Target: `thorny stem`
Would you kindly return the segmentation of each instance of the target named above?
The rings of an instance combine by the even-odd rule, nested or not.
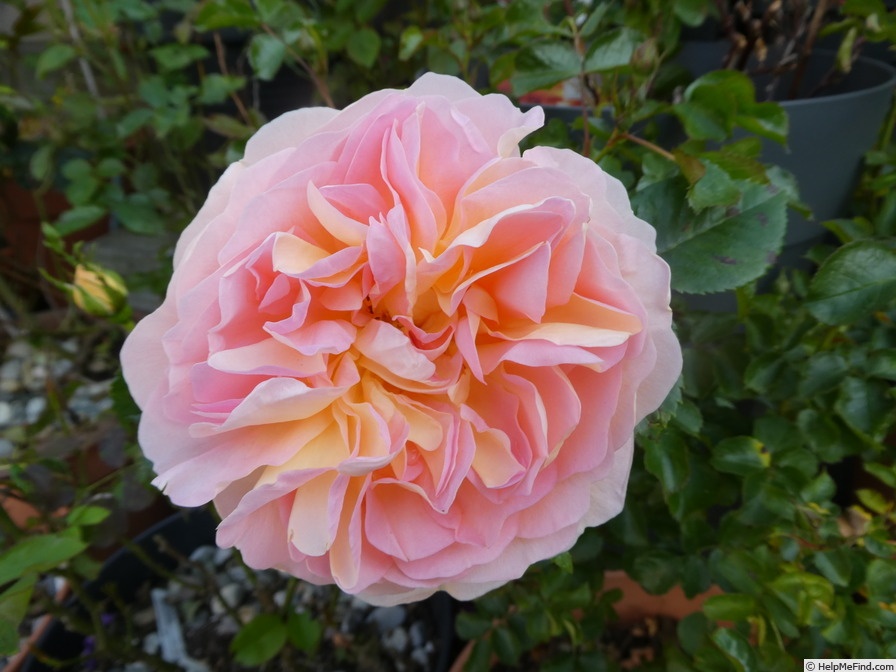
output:
[[[335,105],[330,93],[327,85],[302,57],[292,49],[289,45],[284,42],[286,51],[305,71],[311,79],[324,101],[328,107],[335,108]],[[282,38],[275,33],[267,24],[262,24],[262,29],[271,36],[283,42]]]

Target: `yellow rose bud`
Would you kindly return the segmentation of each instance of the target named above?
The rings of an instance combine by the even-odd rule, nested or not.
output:
[[[119,274],[111,270],[79,264],[75,269],[72,296],[74,303],[88,314],[98,317],[109,317],[115,315],[126,305],[127,287]]]

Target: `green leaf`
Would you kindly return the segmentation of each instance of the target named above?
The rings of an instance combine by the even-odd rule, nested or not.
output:
[[[761,571],[761,565],[755,556],[744,550],[737,550],[732,552],[724,553],[719,552],[713,568],[733,587],[735,592],[747,593],[756,596],[763,590],[763,584],[757,579]]]
[[[797,423],[801,433],[818,456],[826,462],[833,463],[838,462],[849,453],[849,445],[843,439],[840,425],[832,415],[827,413],[823,414],[814,409],[805,409],[798,414]]]
[[[573,572],[573,562],[571,554],[567,551],[556,556],[552,559],[553,563],[565,573],[570,574]]]
[[[657,245],[661,255],[672,267],[672,288],[682,292],[699,294],[733,289],[759,277],[773,260],[780,249],[787,221],[787,195],[774,186],[743,182],[738,184],[743,194],[737,209],[724,213],[714,207],[696,215],[685,204],[685,188],[683,180],[674,179],[657,183],[637,192],[631,201],[637,215],[657,227]]]
[[[548,88],[579,74],[582,66],[581,59],[572,46],[565,42],[550,41],[552,42],[539,42],[523,47],[516,56],[516,72],[511,80],[513,94],[518,96],[536,90]]]
[[[58,533],[25,538],[0,556],[0,585],[20,578],[28,574],[48,571],[56,568],[87,548],[87,544],[72,534]]]
[[[750,105],[743,114],[739,114],[735,119],[736,123],[744,129],[782,144],[786,143],[789,127],[789,118],[786,111],[776,102],[764,102]]]
[[[836,484],[827,472],[822,472],[800,491],[800,495],[803,500],[807,502],[814,502],[820,504],[830,501],[836,492]]]
[[[871,353],[868,360],[867,371],[869,376],[882,378],[896,382],[896,349],[887,349]]]
[[[209,54],[208,50],[201,46],[196,44],[187,44],[171,43],[154,48],[149,52],[156,62],[162,71],[175,71],[184,69],[193,62],[206,58]]]
[[[710,206],[725,206],[732,205],[740,199],[741,193],[728,174],[713,163],[707,162],[702,162],[705,168],[703,175],[688,191],[688,201],[697,213]]]
[[[887,560],[876,558],[869,562],[866,571],[866,583],[872,599],[891,602],[896,594],[896,563],[891,559]]]
[[[36,74],[39,79],[43,79],[48,74],[53,71],[62,67],[75,58],[77,54],[76,50],[72,46],[65,44],[54,44],[43,51],[38,58],[35,68]]]
[[[706,616],[699,611],[694,613],[690,614],[679,621],[676,627],[678,637],[684,651],[693,656],[699,647],[703,645],[709,632],[709,623]]]
[[[856,491],[856,495],[863,506],[875,513],[882,515],[889,511],[892,505],[879,491],[866,488],[861,488]]]
[[[91,164],[83,158],[76,158],[65,162],[61,169],[62,175],[71,181],[75,181],[91,177],[93,170]]]
[[[249,666],[257,666],[271,659],[277,655],[287,641],[287,626],[277,615],[264,613],[257,616],[239,630],[231,643],[230,648],[236,661],[242,665]]]
[[[113,157],[108,157],[101,160],[97,167],[96,172],[100,177],[111,178],[121,175],[126,171],[126,167],[121,160]]]
[[[19,650],[20,645],[19,626],[27,613],[36,578],[33,574],[18,581],[0,595],[0,655],[11,656]]]
[[[96,222],[101,218],[107,214],[107,210],[100,206],[96,205],[81,205],[66,211],[53,226],[62,237],[85,228]]]
[[[475,642],[469,658],[464,667],[464,672],[489,672],[492,668],[493,649],[490,641],[484,639],[480,639]]]
[[[246,125],[234,118],[224,114],[213,114],[203,119],[205,126],[214,132],[229,138],[240,139],[248,138],[252,133],[252,129]]]
[[[708,618],[717,621],[742,621],[756,614],[757,608],[757,602],[753,596],[741,593],[727,593],[719,595],[714,595],[707,598],[703,606],[703,611]]]
[[[658,478],[666,492],[676,492],[681,489],[687,480],[689,474],[687,445],[678,432],[666,430],[656,441],[646,442],[645,461],[645,466],[649,472]]]
[[[688,26],[695,27],[701,25],[706,18],[710,4],[705,0],[674,0],[673,9],[676,17]]]
[[[760,670],[753,647],[748,640],[739,633],[731,629],[719,628],[711,636],[712,640],[739,672],[752,672]]]
[[[266,81],[272,80],[282,65],[286,54],[286,44],[280,39],[270,34],[257,34],[251,39],[249,47],[249,60],[252,67],[259,79]]]
[[[660,551],[646,551],[636,556],[630,574],[648,593],[655,595],[665,594],[675,585],[678,579],[678,570],[675,558]]]
[[[219,74],[210,74],[202,79],[200,90],[197,101],[204,104],[215,104],[223,102],[231,93],[240,89],[245,86],[246,80],[244,77],[236,76],[227,76]]]
[[[896,297],[896,251],[881,242],[873,241],[859,241],[842,246],[827,258],[810,282],[807,306],[812,314],[818,319],[829,324],[845,324],[854,322],[876,310],[882,309]]]
[[[52,162],[53,154],[55,147],[51,144],[44,144],[37,149],[32,156],[29,163],[29,169],[32,176],[37,180],[42,182],[49,176],[52,168]]]
[[[820,573],[833,584],[837,586],[845,587],[849,585],[852,572],[852,565],[849,553],[846,549],[841,548],[834,550],[815,553],[812,557],[813,562]]]
[[[146,234],[158,233],[163,228],[164,224],[160,219],[160,215],[153,204],[152,200],[145,194],[132,194],[125,200],[114,203],[111,208],[113,213],[127,229],[135,233]]]
[[[473,612],[461,611],[455,620],[455,626],[457,634],[461,639],[468,640],[476,639],[484,636],[492,628],[492,619],[477,612]]]
[[[323,626],[306,612],[292,612],[288,617],[286,626],[288,639],[295,648],[313,655],[317,650],[320,644],[323,633]]]
[[[585,58],[583,69],[585,73],[606,72],[628,66],[636,49],[642,41],[642,36],[634,30],[627,28],[618,28],[603,33],[591,42]]]
[[[848,370],[847,363],[841,355],[833,352],[821,352],[812,356],[807,365],[804,376],[799,385],[799,393],[802,398],[811,398],[835,388],[845,376]]]
[[[82,505],[75,508],[66,516],[66,521],[69,526],[90,526],[98,524],[107,518],[111,513],[110,509],[99,506]]]
[[[116,131],[119,138],[124,139],[128,138],[145,125],[153,118],[154,114],[153,110],[145,108],[133,110],[125,115],[116,125]]]
[[[824,577],[806,572],[798,571],[782,574],[768,585],[775,594],[790,610],[797,617],[798,623],[807,624],[817,603],[829,607],[833,601],[834,591],[832,584]]]
[[[399,60],[406,61],[410,59],[417,51],[424,42],[424,37],[423,33],[418,26],[409,26],[403,30],[400,38],[399,49]]]
[[[270,24],[277,18],[280,11],[284,4],[282,0],[255,0],[255,5],[258,11],[259,16],[262,22]]]
[[[896,488],[896,467],[887,467],[883,465],[875,463],[868,463],[863,465],[864,470],[882,482],[882,483],[891,488]]]
[[[516,667],[522,652],[522,646],[517,636],[510,627],[504,626],[497,626],[492,634],[492,643],[494,647],[495,653],[500,661],[506,665]]]
[[[258,19],[249,0],[213,0],[202,5],[195,22],[196,28],[201,31],[211,31],[229,27],[244,28],[252,28],[258,26]]]
[[[841,386],[840,393],[835,403],[835,410],[850,428],[873,440],[881,440],[892,420],[892,400],[889,396],[890,386],[885,381],[874,379],[864,379],[853,377],[847,377]]]
[[[546,610],[540,609],[526,614],[526,634],[535,642],[543,642],[547,641],[551,638],[552,630],[551,618],[549,614]]]
[[[167,105],[169,100],[169,88],[163,77],[156,75],[141,80],[138,86],[138,91],[141,97],[150,107],[157,108]]]
[[[741,436],[724,439],[714,447],[711,462],[712,466],[722,472],[744,476],[765,470],[769,466],[770,458],[762,443],[751,437]]]
[[[378,57],[381,45],[381,41],[377,32],[370,28],[363,28],[353,33],[348,42],[346,50],[349,57],[355,62],[365,68],[372,68]]]
[[[731,125],[728,120],[729,116],[713,107],[694,102],[681,102],[673,105],[672,111],[679,119],[683,125],[686,133],[691,138],[697,140],[710,140],[723,141],[728,137],[731,131]]]

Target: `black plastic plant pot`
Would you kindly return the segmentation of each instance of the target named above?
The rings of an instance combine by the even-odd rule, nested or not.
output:
[[[134,542],[153,562],[172,571],[177,565],[176,556],[189,557],[199,546],[214,545],[216,522],[207,510],[185,510],[157,524],[137,537]],[[85,636],[68,629],[59,621],[53,623],[37,644],[37,649],[44,655],[44,661],[33,655],[25,659],[21,672],[70,672],[93,669],[84,658],[84,653],[90,650],[91,642]],[[111,583],[122,603],[132,606],[139,594],[155,581],[165,582],[128,549],[121,549],[106,561],[97,580],[85,586],[88,594],[98,600],[106,596]],[[460,647],[454,628],[456,602],[445,593],[438,593],[420,604],[422,611],[416,612],[427,622],[432,642],[437,646],[430,662],[432,672],[447,672]],[[66,607],[84,616],[84,611],[76,599],[70,599]],[[75,661],[80,662],[63,667],[54,667],[50,661]],[[165,551],[158,543],[159,536],[165,540]],[[110,609],[109,617],[115,619],[114,609]],[[123,665],[132,661],[114,661]]]

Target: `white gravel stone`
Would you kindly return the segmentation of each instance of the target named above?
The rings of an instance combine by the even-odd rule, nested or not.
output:
[[[25,341],[15,341],[7,347],[6,354],[9,359],[19,359],[21,360],[28,359],[32,356],[33,351],[29,343]]]
[[[14,417],[13,407],[8,402],[4,401],[0,401],[0,425],[12,424],[11,423]]]
[[[375,624],[378,628],[380,632],[385,632],[401,625],[404,621],[406,617],[406,608],[399,606],[391,607],[378,607],[372,610],[367,617],[367,621]]]
[[[159,636],[157,632],[151,632],[143,639],[143,649],[147,654],[154,655],[158,652],[160,644],[159,641]]]
[[[42,397],[34,397],[27,402],[25,409],[25,419],[28,424],[36,422],[47,406],[47,400]]]
[[[383,642],[386,647],[400,653],[405,651],[407,649],[409,642],[409,637],[407,631],[401,627],[397,627],[383,637]]]
[[[208,565],[212,563],[217,550],[215,546],[205,545],[197,548],[193,551],[189,557],[190,561],[200,564]]]
[[[217,566],[221,566],[229,560],[233,554],[233,548],[215,548],[214,551],[214,564]]]

